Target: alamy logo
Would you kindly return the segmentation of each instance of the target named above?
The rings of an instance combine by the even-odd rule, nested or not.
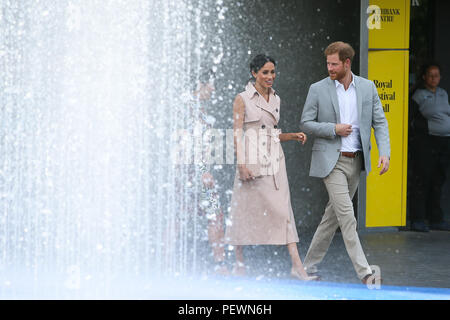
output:
[[[366,13],[371,14],[368,18],[366,23],[369,30],[376,29],[381,29],[381,10],[379,6],[375,5],[371,5],[367,7]]]
[[[371,265],[370,268],[372,269],[373,273],[367,280],[366,286],[367,284],[368,289],[381,289],[381,270],[379,266],[377,265]]]
[[[248,128],[247,130],[237,129],[236,130],[230,129],[223,130],[217,129],[209,129],[203,132],[200,127],[195,129],[191,132],[186,129],[180,129],[173,133],[171,139],[171,156],[173,164],[219,165],[224,164],[234,164],[236,159],[237,164],[244,164],[248,166],[252,166],[252,171],[257,171],[261,175],[271,175],[277,173],[282,155],[279,137],[281,130],[277,129],[266,129]],[[237,153],[235,156],[235,143]]]

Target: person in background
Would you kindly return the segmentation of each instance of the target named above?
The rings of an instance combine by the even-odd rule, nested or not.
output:
[[[411,147],[413,180],[411,194],[410,209],[411,231],[427,232],[431,229],[436,230],[450,231],[450,224],[444,220],[444,213],[441,205],[442,193],[442,187],[450,175],[450,108],[447,91],[439,87],[441,76],[441,67],[436,63],[429,63],[422,68],[421,77],[422,85],[413,93],[411,101],[411,111],[413,143]]]
[[[202,188],[199,200],[199,212],[207,218],[207,228],[208,238],[212,251],[215,263],[214,272],[221,275],[228,275],[229,273],[225,260],[224,235],[224,217],[220,201],[220,197],[216,181],[211,171],[211,166],[203,161],[197,165],[201,171]],[[207,74],[209,78],[202,79],[195,90],[194,95],[199,102],[200,107],[198,107],[196,121],[201,126],[203,132],[213,127],[215,121],[214,117],[207,114],[206,109],[204,105],[210,98],[215,89],[214,84],[214,75],[211,71]],[[207,145],[207,151],[210,151]]]
[[[202,235],[206,235],[211,249],[210,253],[214,261],[214,273],[220,275],[228,275],[229,271],[226,265],[224,239],[224,218],[219,191],[219,186],[214,175],[214,166],[208,163],[204,155],[210,153],[211,149],[210,144],[203,141],[203,137],[209,129],[213,128],[216,119],[207,113],[206,107],[215,89],[214,82],[214,74],[211,70],[202,74],[198,80],[195,88],[183,97],[187,108],[186,113],[179,114],[182,134],[177,133],[174,142],[173,155],[176,168],[175,180],[180,192],[177,193],[175,202],[179,207],[180,216],[173,223],[166,233],[166,242],[173,241],[181,241],[181,232],[180,224],[185,223],[186,219],[193,219],[205,224],[206,233],[201,232]],[[184,137],[194,137],[202,139],[199,145],[194,146],[196,152],[201,151],[201,157],[192,157],[191,144],[185,145]],[[191,158],[186,158],[186,152],[190,154]]]

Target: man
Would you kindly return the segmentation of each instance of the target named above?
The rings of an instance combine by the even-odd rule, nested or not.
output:
[[[435,230],[450,231],[450,223],[444,220],[444,208],[441,204],[441,198],[446,197],[443,193],[445,183],[450,176],[450,108],[447,91],[439,87],[441,77],[439,64],[429,63],[424,66],[422,72],[422,79],[423,83],[414,93],[410,101],[411,107],[412,129],[409,134],[414,138],[410,150],[412,155],[413,183],[410,190],[411,198],[410,214],[411,222],[411,229],[415,231],[427,232],[431,229]]]
[[[389,169],[390,149],[388,126],[376,88],[373,82],[353,74],[351,70],[351,65],[355,52],[349,44],[342,42],[334,42],[326,48],[325,52],[329,77],[311,85],[305,104],[301,120],[302,131],[316,136],[312,149],[310,176],[322,178],[324,182],[329,195],[329,200],[322,219],[316,231],[305,259],[304,265],[309,273],[317,273],[317,265],[321,262],[327,251],[337,228],[340,227],[345,245],[356,272],[361,281],[366,284],[371,279],[372,271],[367,261],[359,240],[356,230],[356,221],[353,210],[352,199],[358,186],[361,171],[365,169],[367,173],[371,170],[370,155],[370,142],[371,128],[373,128],[380,156],[377,167],[381,167],[380,175],[385,173]]]

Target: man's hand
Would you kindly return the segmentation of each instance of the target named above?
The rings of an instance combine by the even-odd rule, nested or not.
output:
[[[381,156],[379,157],[378,166],[376,167],[380,168],[380,166],[382,166],[381,170],[379,174],[381,175],[388,171],[389,167],[389,163],[390,161],[389,157],[385,156]]]
[[[335,129],[336,134],[341,136],[346,137],[352,133],[352,126],[349,124],[336,124]]]

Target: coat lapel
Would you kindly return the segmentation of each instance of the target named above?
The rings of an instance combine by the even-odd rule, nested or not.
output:
[[[280,107],[277,101],[278,101],[275,95],[275,90],[271,89],[270,98],[269,102],[266,101],[256,90],[253,83],[250,81],[247,85],[245,89],[248,95],[249,99],[255,99],[255,105],[260,108],[263,109],[271,114],[276,121],[277,123],[279,119],[279,109]]]
[[[261,95],[256,95],[258,96],[254,97],[256,100],[256,105],[262,109],[263,109],[268,112],[274,117],[276,121],[278,121],[277,116],[278,115],[275,110],[276,109],[273,105],[273,101],[271,101],[267,102]],[[275,99],[275,96],[271,94],[270,99],[271,100]]]
[[[337,95],[335,82],[329,78],[327,79],[329,79],[328,84],[329,82],[329,91],[331,98],[332,104],[336,114],[336,118],[338,123],[340,123],[340,115],[338,99]]]

